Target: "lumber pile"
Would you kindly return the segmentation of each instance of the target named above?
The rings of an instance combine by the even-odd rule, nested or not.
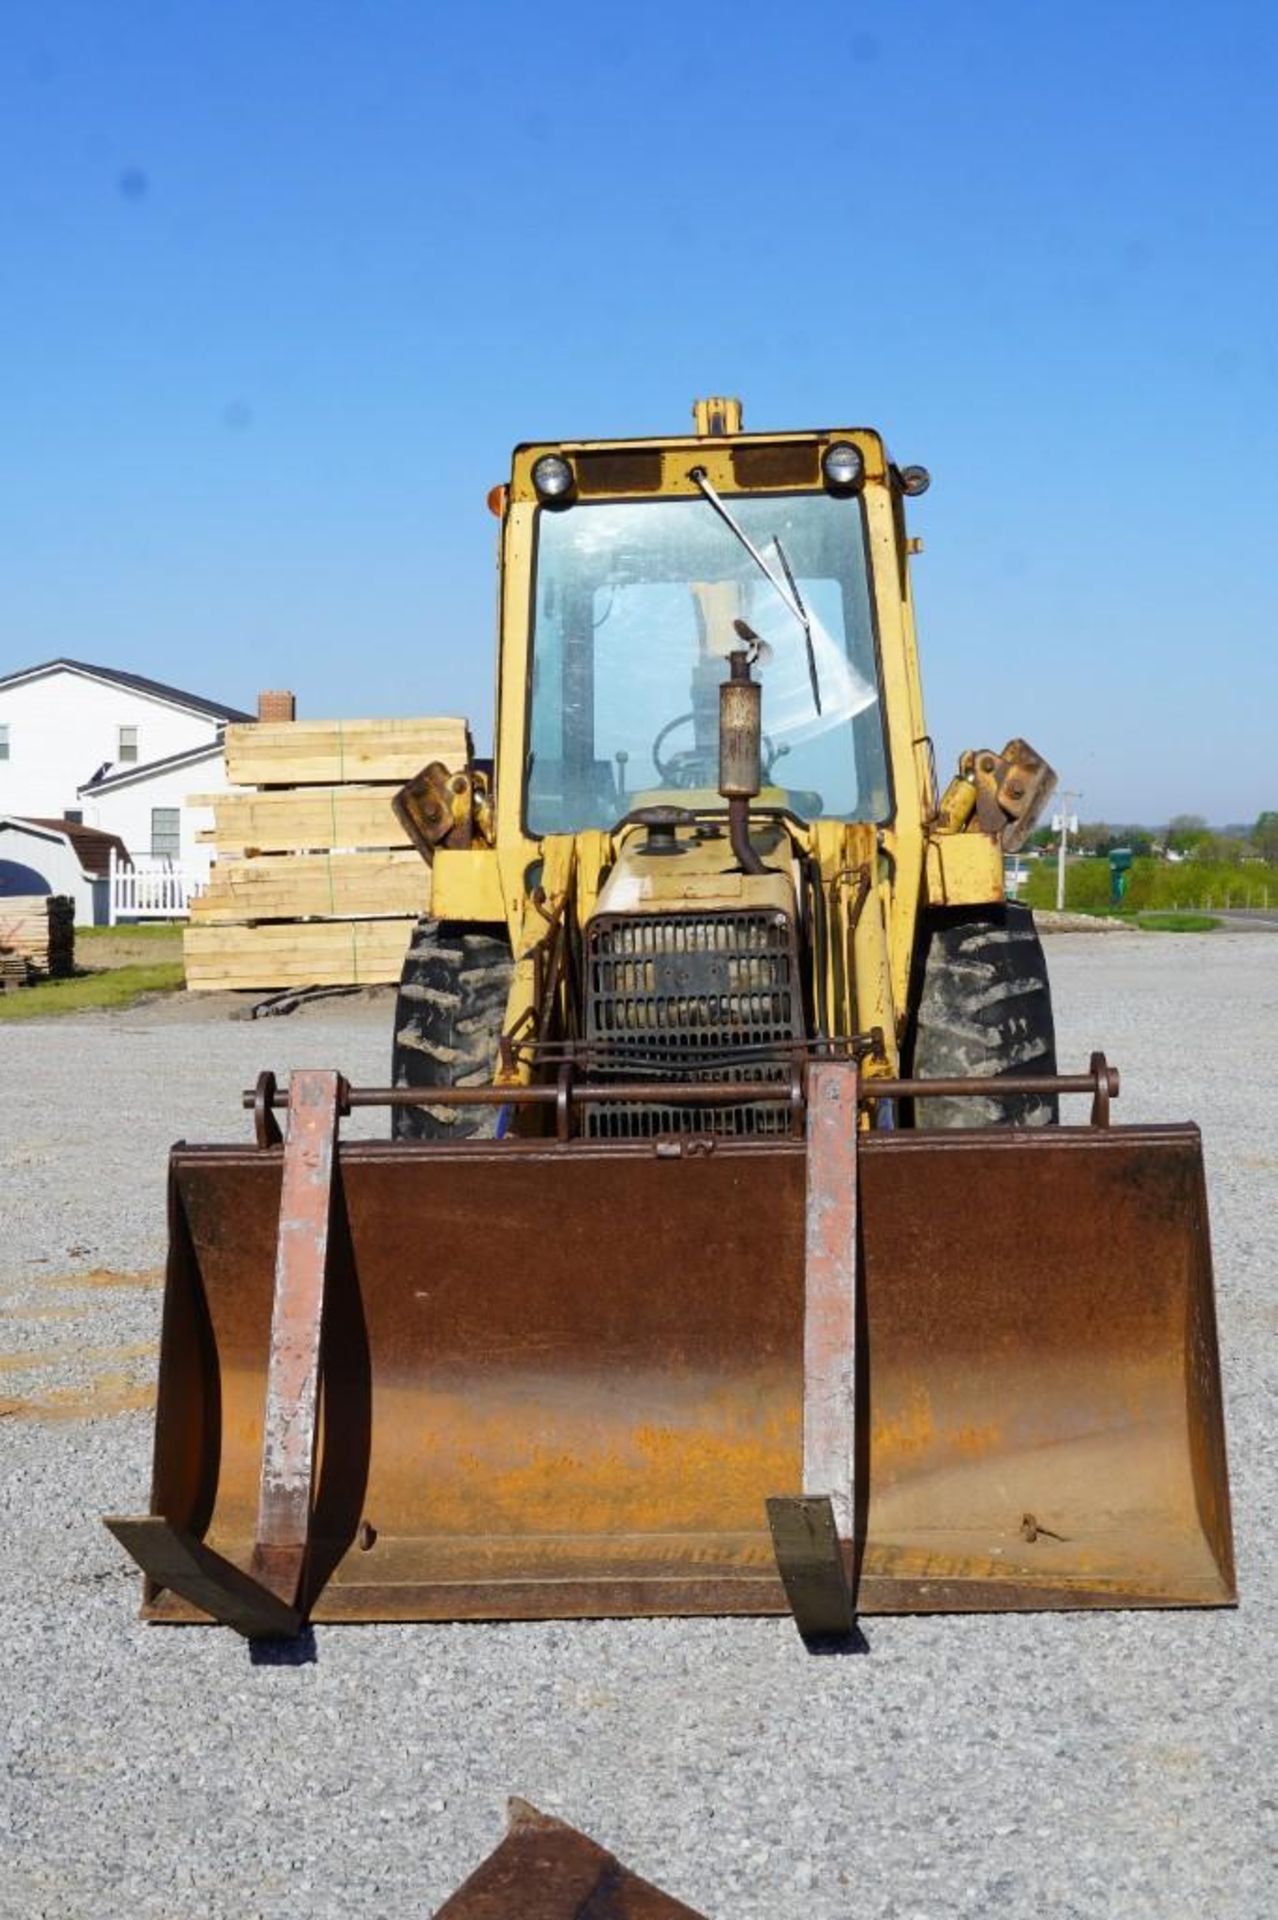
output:
[[[432,760],[441,760],[453,770],[467,759],[466,723],[458,718],[378,720],[263,722],[229,725],[224,744],[227,779],[235,785],[262,787],[390,782],[401,786]]]
[[[74,902],[70,897],[54,895],[38,896],[0,897],[0,952],[25,962],[28,973],[39,977],[60,978],[70,976],[74,970]]]
[[[184,945],[187,987],[195,991],[396,983],[415,919],[429,909],[430,871],[393,814],[392,800],[398,788],[433,759],[458,769],[470,760],[470,741],[464,720],[432,717],[423,719],[268,722],[228,726],[224,747],[228,779],[242,789],[194,799],[213,808],[215,825],[200,836],[217,849],[207,891],[193,901]]]

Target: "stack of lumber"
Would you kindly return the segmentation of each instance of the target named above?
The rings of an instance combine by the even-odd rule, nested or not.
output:
[[[70,976],[74,970],[74,901],[66,895],[0,897],[0,952],[19,956],[26,962],[30,972],[42,977],[60,978]]]
[[[434,759],[458,770],[471,759],[468,731],[462,719],[426,719],[269,722],[229,726],[224,740],[227,778],[242,790],[195,798],[214,809],[215,826],[201,837],[217,848],[208,890],[193,902],[185,942],[186,979],[191,990],[260,989],[397,982],[414,919],[429,909],[430,871],[399,825],[391,804],[397,789]]]

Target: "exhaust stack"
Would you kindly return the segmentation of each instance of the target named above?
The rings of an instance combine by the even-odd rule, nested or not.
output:
[[[751,663],[757,638],[743,620],[734,622],[737,633],[751,644],[729,654],[730,677],[720,684],[719,747],[719,791],[728,803],[730,845],[743,872],[759,875],[768,871],[749,838],[749,802],[758,796],[761,786],[761,688],[751,675]]]

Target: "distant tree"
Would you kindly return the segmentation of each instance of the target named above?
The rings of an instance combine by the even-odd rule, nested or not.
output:
[[[1129,824],[1112,825],[1104,822],[1082,822],[1076,838],[1071,835],[1071,845],[1081,852],[1090,853],[1103,858],[1116,848],[1128,849],[1135,857],[1148,857],[1153,851],[1153,837],[1150,830],[1139,825]]]
[[[1195,857],[1200,860],[1233,865],[1239,864],[1252,849],[1249,841],[1208,831],[1193,841],[1192,851]]]
[[[1050,826],[1039,826],[1029,837],[1025,845],[1034,848],[1045,849],[1054,844],[1055,838],[1053,831]]]
[[[1080,823],[1076,843],[1079,850],[1099,854],[1106,854],[1114,841],[1114,830],[1104,822],[1090,823]]]
[[[1251,837],[1254,848],[1267,861],[1278,863],[1278,811],[1267,810],[1260,813],[1253,829]]]
[[[1176,852],[1183,853],[1190,851],[1209,832],[1205,817],[1194,814],[1180,814],[1171,818],[1166,831],[1165,844]]]

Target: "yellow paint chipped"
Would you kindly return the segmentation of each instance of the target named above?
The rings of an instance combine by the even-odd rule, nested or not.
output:
[[[615,1405],[594,1396],[540,1404],[530,1420],[528,1406],[499,1396],[431,1395],[427,1420],[420,1399],[404,1405],[402,1423],[383,1404],[378,1421],[379,1475],[388,1531],[427,1529],[440,1535],[473,1532],[478,1511],[492,1532],[593,1534],[757,1530],[763,1525],[760,1489],[795,1484],[801,1471],[801,1407],[789,1384],[754,1376],[731,1388],[700,1383],[670,1401],[670,1382],[662,1383],[670,1417],[638,1423],[627,1417],[623,1396]]]
[[[1004,1436],[1001,1427],[996,1423],[991,1422],[984,1425],[969,1424],[953,1429],[947,1437],[950,1445],[959,1452],[972,1456],[980,1456],[993,1450],[1003,1443]]]
[[[922,1386],[914,1384],[907,1397],[891,1417],[878,1414],[873,1420],[872,1443],[875,1455],[886,1465],[898,1460],[911,1460],[927,1450],[936,1438],[930,1396]]]

